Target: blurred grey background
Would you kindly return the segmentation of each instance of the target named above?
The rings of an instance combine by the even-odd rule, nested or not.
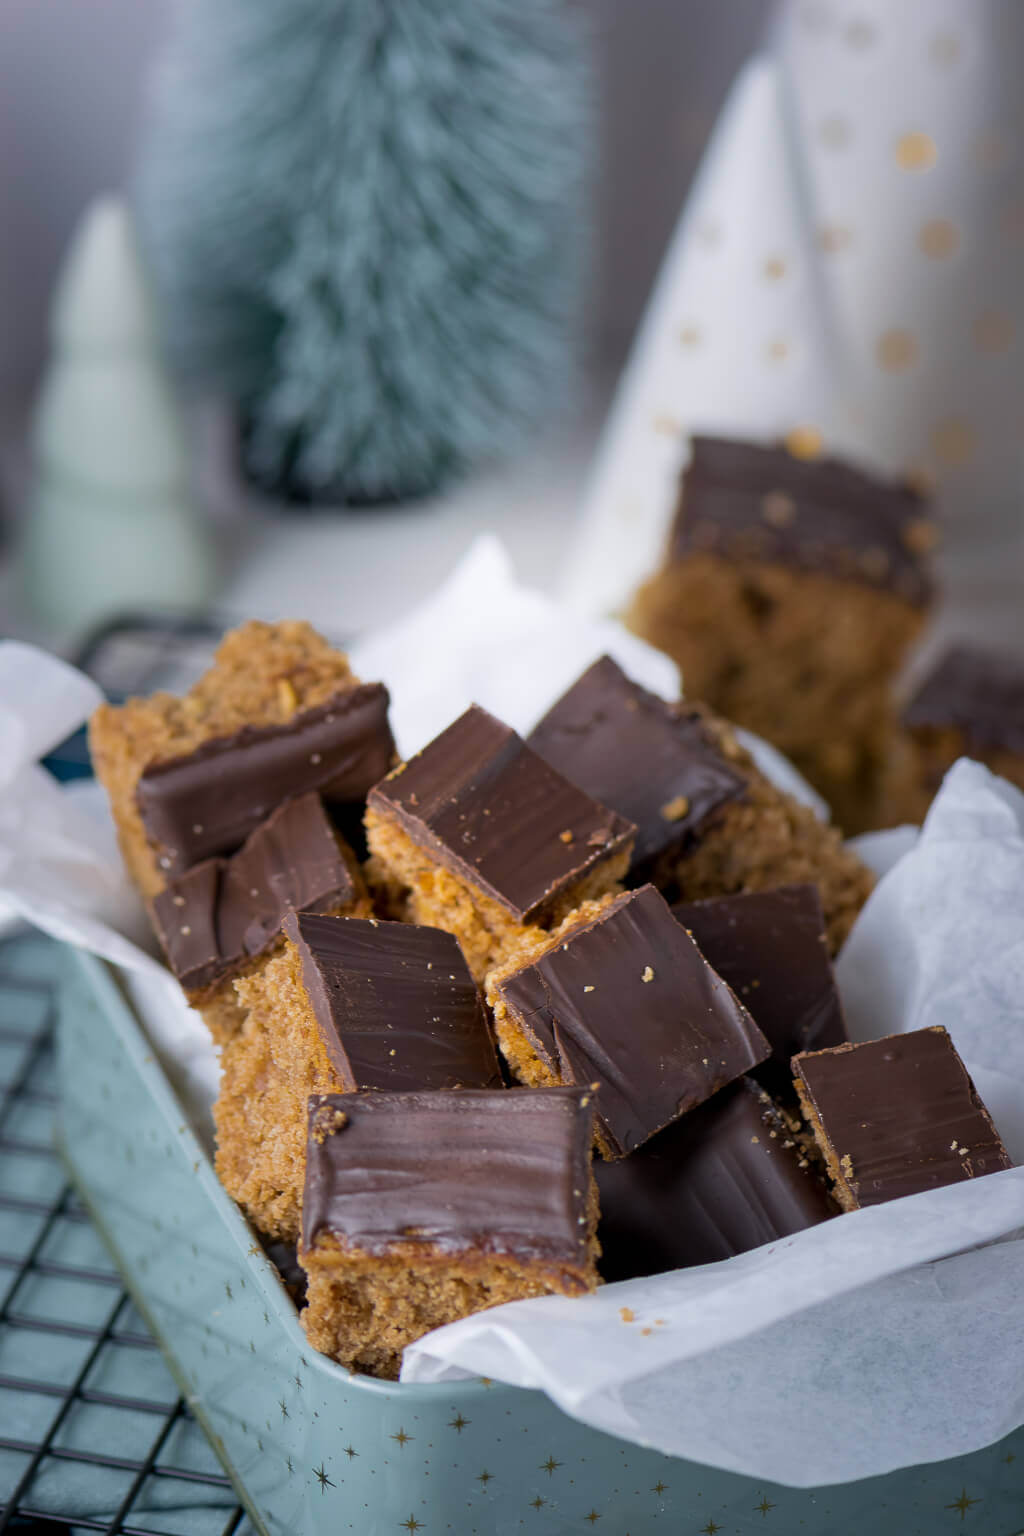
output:
[[[0,0],[0,415],[19,418],[37,383],[45,354],[47,304],[58,262],[77,217],[94,193],[123,187],[131,171],[148,71],[159,50],[177,0]],[[607,378],[620,365],[717,110],[740,64],[756,45],[771,8],[768,0],[577,0],[594,40],[601,114],[596,187],[596,265],[589,334],[594,375]]]

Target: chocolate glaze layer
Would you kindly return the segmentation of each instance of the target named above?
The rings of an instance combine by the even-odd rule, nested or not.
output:
[[[906,708],[903,719],[908,728],[952,728],[962,733],[967,749],[980,751],[998,749],[1024,755],[1024,659],[956,647],[945,653]]]
[[[395,1245],[413,1243],[452,1254],[470,1251],[511,1255],[520,1259],[584,1268],[588,1262],[588,1218],[593,1095],[580,1089],[562,1088],[489,1092],[325,1095],[312,1097],[303,1210],[303,1247],[310,1248],[320,1233],[328,1233],[347,1247],[378,1255]]]
[[[934,541],[929,502],[906,483],[878,478],[833,458],[800,459],[780,444],[771,446],[700,435],[692,439],[692,458],[682,480],[680,501],[670,544],[670,558],[679,559],[695,552],[712,552],[727,559],[783,564],[891,591],[914,605],[927,605],[934,591],[926,554]]]
[[[241,849],[229,859],[207,859],[170,882],[153,900],[152,909],[157,932],[169,963],[184,988],[199,992],[238,970],[244,962],[269,948],[279,933],[285,913],[290,910],[323,912],[343,906],[357,898],[356,884],[339,839],[325,813],[319,795],[310,794],[284,804],[253,832]]]
[[[367,805],[381,816],[395,820],[411,840],[428,851],[459,878],[479,888],[520,922],[540,921],[558,896],[631,841],[636,828],[621,816],[598,803],[544,762],[515,732],[480,707],[473,706],[424,749],[371,790]]]
[[[624,1160],[594,1163],[602,1213],[598,1233],[602,1249],[600,1268],[604,1280],[615,1281],[720,1260],[796,1233],[838,1213],[823,1180],[809,1163],[770,1099],[745,1077],[661,1132]]]
[[[744,1006],[708,964],[653,885],[617,897],[599,916],[568,934],[556,947],[497,985],[510,1014],[544,1063],[565,1083],[599,1083],[597,1110],[602,1151],[620,1157],[768,1056],[770,1047]]]
[[[753,1075],[773,1091],[792,1090],[791,1057],[798,1052],[836,1046],[848,1038],[829,954],[823,911],[817,887],[808,883],[672,906],[673,915],[689,931],[705,957],[747,1007],[772,1048],[772,1058],[753,1070]]]
[[[206,857],[234,852],[282,801],[316,790],[331,806],[363,802],[368,790],[388,769],[394,758],[394,744],[387,718],[389,695],[381,683],[359,685],[341,692],[322,705],[296,714],[285,724],[244,728],[234,734],[205,742],[191,754],[150,764],[141,776],[135,796],[144,826],[161,868],[171,875],[180,874]]]
[[[698,837],[702,826],[719,807],[744,795],[747,782],[720,753],[698,714],[681,703],[668,703],[633,682],[608,655],[595,662],[551,709],[527,738],[528,744],[564,776],[638,826],[631,869],[635,872],[664,850]]]
[[[502,1089],[503,1082],[486,1009],[455,937],[438,929],[372,919],[326,917],[291,913],[284,921],[285,932],[299,951],[302,975],[329,1058],[347,1090]]]
[[[964,1065],[944,1028],[932,1027],[865,1043],[842,1045],[831,1050],[797,1055],[792,1064],[816,1135],[833,1172],[839,1170],[838,1186],[856,1206],[862,1207],[1009,1168],[1012,1163]]]

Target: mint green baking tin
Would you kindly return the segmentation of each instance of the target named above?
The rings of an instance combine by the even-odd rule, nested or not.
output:
[[[88,955],[65,949],[58,1045],[61,1150],[135,1300],[160,1342],[170,1367],[258,1527],[273,1536],[331,1533],[497,1536],[526,1531],[532,1536],[825,1536],[892,1536],[1016,1536],[1024,1526],[1024,1430],[967,1457],[820,1490],[783,1488],[654,1453],[588,1428],[563,1414],[542,1394],[482,1381],[442,1386],[402,1386],[351,1375],[309,1348],[291,1300],[240,1213],[225,1194],[110,967]],[[779,1411],[800,1416],[800,1402],[780,1402]]]

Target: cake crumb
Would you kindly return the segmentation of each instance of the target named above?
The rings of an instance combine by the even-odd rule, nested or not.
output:
[[[279,678],[277,685],[278,700],[282,713],[286,716],[290,715],[297,709],[298,701],[294,687],[288,678]]]
[[[589,993],[594,991],[595,989],[593,985],[585,985],[583,989],[584,993]]]
[[[655,973],[650,965],[647,965],[642,973],[641,980],[645,983],[651,982],[654,978]]]
[[[674,822],[682,819],[689,813],[690,803],[688,796],[680,794],[671,799],[662,806],[660,814],[666,821]]]
[[[635,1314],[633,1310],[626,1306],[619,1308],[619,1315],[624,1323],[630,1323],[635,1321]]]
[[[344,1112],[323,1104],[315,1113],[311,1129],[311,1136],[318,1145],[323,1145],[328,1136],[332,1135],[343,1129],[348,1122],[348,1115]]]
[[[560,840],[565,844],[572,844],[574,837],[574,835],[571,829],[564,829],[559,835]]]

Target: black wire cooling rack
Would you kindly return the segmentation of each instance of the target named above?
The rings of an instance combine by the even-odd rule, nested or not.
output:
[[[69,1183],[53,1147],[55,984],[52,941],[26,931],[0,940],[0,1531],[45,1536],[76,1530],[131,1536],[252,1536],[253,1528],[163,1362],[161,1355]],[[78,659],[112,697],[164,687],[184,688],[207,664],[222,627],[207,621],[125,619],[96,634]],[[81,777],[90,771],[82,732],[54,752],[48,764],[61,778]]]

